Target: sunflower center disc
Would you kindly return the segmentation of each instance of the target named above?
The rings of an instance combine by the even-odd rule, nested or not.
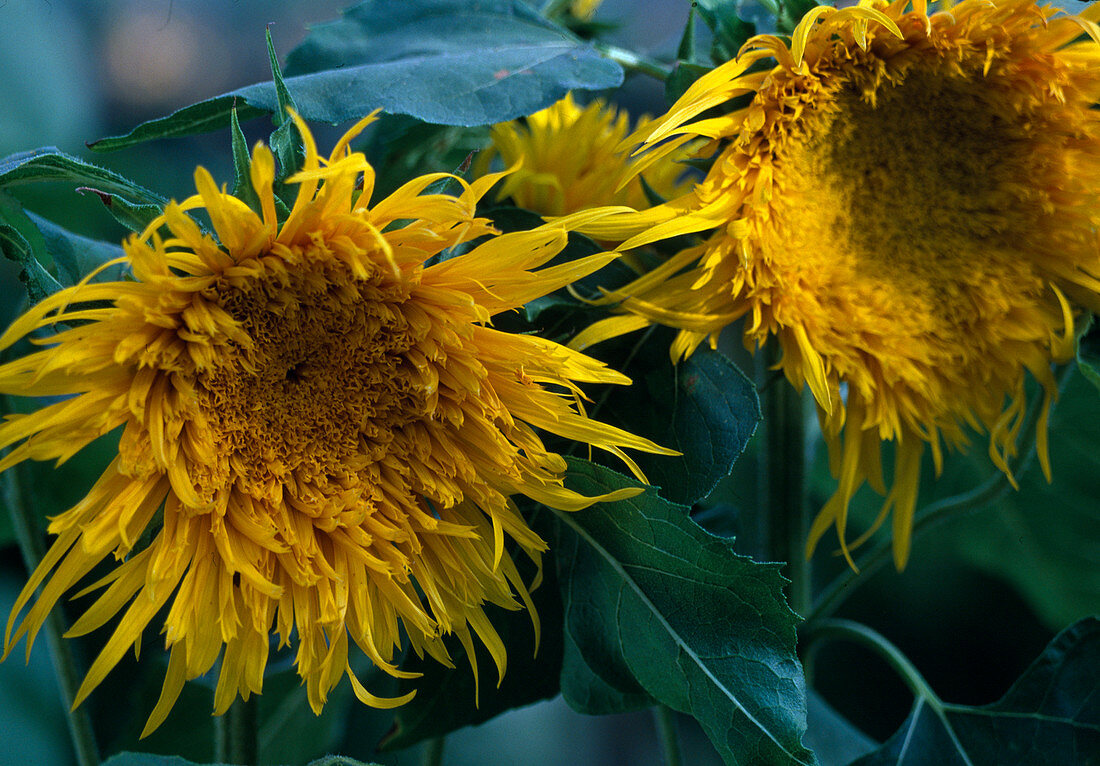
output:
[[[851,70],[843,79],[822,75],[820,88],[796,128],[777,145],[770,258],[792,283],[806,285],[796,302],[831,316],[823,325],[848,329],[850,345],[871,349],[895,374],[904,376],[909,362],[924,366],[958,362],[967,349],[977,353],[983,339],[974,337],[975,328],[991,316],[1002,316],[1025,295],[1040,295],[1043,283],[1022,251],[1041,212],[1040,197],[1026,183],[1037,174],[1027,121],[976,71],[949,64],[917,61],[901,72],[885,73],[881,67]],[[914,338],[931,341],[914,349]]]
[[[314,265],[306,263],[300,268],[231,285],[224,282],[215,287],[214,300],[236,320],[254,343],[249,347],[238,346],[205,376],[206,414],[229,457],[239,488],[255,497],[265,497],[279,484],[301,487],[311,486],[327,496],[334,488],[336,465],[344,475],[384,456],[395,429],[427,413],[429,392],[413,378],[406,353],[425,335],[414,328],[402,310],[409,288],[372,279],[355,279],[336,264]]]

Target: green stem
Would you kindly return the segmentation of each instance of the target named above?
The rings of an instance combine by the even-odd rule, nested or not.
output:
[[[788,562],[789,598],[792,609],[800,615],[806,615],[811,604],[811,563],[804,554],[809,522],[805,483],[806,463],[805,407],[802,395],[780,377],[762,389],[764,401],[764,447],[761,465],[763,471],[762,484],[766,524],[765,549],[768,560]],[[778,360],[778,344],[772,344],[765,353],[769,370]]]
[[[214,761],[221,763],[238,764],[242,766],[253,766],[259,762],[258,730],[258,697],[254,695],[247,701],[238,699],[234,701],[225,714],[215,719],[215,748]]]
[[[67,722],[78,763],[82,766],[97,766],[100,762],[95,736],[87,706],[73,707],[81,676],[70,642],[64,639],[66,628],[63,612],[59,607],[54,607],[46,618],[44,625],[47,641],[67,716]],[[45,554],[45,547],[38,529],[37,519],[29,510],[31,505],[25,491],[25,466],[17,465],[0,476],[2,487],[3,501],[8,507],[17,541],[28,572],[33,572]]]
[[[657,705],[653,710],[658,735],[661,742],[666,766],[681,766],[682,762],[676,718],[674,711],[664,705]]]
[[[663,82],[672,74],[672,66],[643,56],[630,50],[600,42],[595,42],[595,47],[601,54],[616,62],[629,71],[633,71],[648,75]]]
[[[901,651],[883,636],[867,626],[849,620],[829,619],[815,623],[811,636],[811,642],[807,648],[807,652],[812,650],[814,644],[823,639],[834,638],[848,639],[867,645],[886,660],[889,665],[897,672],[915,696],[925,701],[937,711],[942,710],[943,703],[934,692],[917,669]]]
[[[445,741],[445,737],[436,737],[427,741],[423,747],[422,754],[422,762],[423,766],[442,766]]]
[[[997,471],[972,490],[930,504],[916,516],[911,534],[914,541],[941,522],[965,512],[978,510],[1000,499],[1012,489],[1012,484],[1005,472]],[[881,540],[856,559],[857,572],[847,568],[825,588],[807,618],[813,621],[830,617],[856,587],[891,559],[892,540],[887,538]],[[1043,407],[1043,397],[1034,397],[1021,428],[1020,442],[1024,445],[1019,455],[1008,463],[1012,476],[1020,476],[1025,472],[1035,454],[1036,446],[1036,431]],[[1057,375],[1058,390],[1063,390],[1075,366],[1071,364],[1062,367]]]

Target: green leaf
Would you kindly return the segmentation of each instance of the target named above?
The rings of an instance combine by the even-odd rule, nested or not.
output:
[[[616,690],[636,695],[638,688],[660,703],[695,717],[727,763],[784,764],[813,762],[813,754],[801,745],[806,713],[803,673],[794,649],[797,617],[784,602],[779,564],[760,564],[732,552],[731,541],[710,535],[688,518],[686,511],[648,492],[624,501],[597,504],[576,513],[556,512],[545,526],[561,586],[567,639],[571,637],[590,670]],[[568,487],[590,496],[632,485],[630,481],[612,471],[579,459],[569,459]],[[583,705],[592,690],[574,687],[568,652],[562,674],[563,695],[572,705]]]
[[[507,648],[508,656],[507,670],[499,686],[494,684],[495,669],[488,651],[475,641],[481,683],[476,696],[474,678],[465,652],[458,641],[448,641],[448,649],[455,664],[455,668],[448,668],[430,657],[420,658],[411,653],[402,664],[402,670],[424,673],[421,678],[401,682],[399,694],[416,688],[416,696],[396,711],[394,729],[380,742],[380,750],[392,750],[404,748],[428,738],[442,736],[462,727],[482,723],[508,710],[527,705],[555,696],[559,691],[559,679],[562,663],[561,602],[553,572],[548,572],[548,577],[532,594],[542,626],[539,653],[534,653],[534,637],[531,617],[525,610],[511,611],[494,608],[488,617]]]
[[[734,58],[742,46],[755,32],[755,26],[750,22],[742,20],[737,13],[742,0],[697,0],[693,5],[713,33],[711,56],[716,63],[721,63]]]
[[[1081,337],[1078,343],[1077,356],[1078,367],[1087,380],[1100,390],[1100,327],[1096,330],[1088,333]]]
[[[21,268],[19,278],[25,286],[31,302],[37,302],[63,287],[53,275],[42,265],[42,261],[48,259],[44,238],[16,200],[7,193],[0,192],[0,249],[5,257],[19,264]]]
[[[33,213],[27,213],[30,219],[41,233],[44,241],[46,251],[56,267],[58,280],[63,287],[73,285],[104,264],[123,256],[124,252],[120,245],[93,239],[74,233],[52,222]],[[101,271],[96,280],[101,281],[116,281],[122,278],[125,268],[120,264]]]
[[[200,765],[178,756],[133,752],[124,752],[113,756],[104,761],[102,766],[198,766]],[[230,766],[232,765],[220,763],[203,766]]]
[[[115,755],[103,762],[103,766],[232,766],[228,764],[213,764],[201,765],[177,756],[171,756],[142,753],[125,752]],[[379,764],[362,762],[348,757],[337,755],[327,755],[310,762],[307,766],[382,766]]]
[[[667,343],[655,337],[644,342],[628,366],[615,366],[633,379],[633,386],[611,389],[599,417],[683,453],[680,457],[633,455],[651,483],[659,488],[663,497],[675,503],[689,506],[703,499],[729,474],[754,433],[761,418],[760,406],[753,384],[735,365],[719,352],[704,347],[676,366],[670,362]]]
[[[1018,478],[1019,492],[1010,492],[988,509],[953,521],[951,538],[958,553],[967,561],[1012,582],[1045,622],[1057,630],[1087,615],[1100,613],[1100,567],[1096,567],[1096,552],[1100,547],[1100,452],[1097,448],[1097,391],[1081,376],[1072,376],[1052,412],[1049,432],[1053,483],[1049,485],[1036,465]],[[952,456],[951,461],[988,462],[983,450],[975,448],[970,456]]]
[[[853,766],[883,766],[904,763],[908,766],[945,766],[977,764],[1026,764],[1036,766],[1100,762],[1100,631],[1100,620],[1092,616],[1077,623],[1057,636],[1000,701],[987,706],[975,707],[931,702],[921,697],[900,729],[878,750],[857,761]]]
[[[776,21],[777,31],[783,34],[791,34],[803,16],[819,4],[814,0],[780,0],[780,6]]]
[[[807,700],[808,704],[807,717],[808,723],[805,744],[810,747],[821,762],[827,764],[849,764],[854,760],[878,748],[880,744],[868,737],[828,704],[826,700],[814,690],[810,688]]]
[[[120,246],[77,235],[39,216],[24,211],[18,201],[5,192],[0,191],[0,249],[6,257],[21,265],[20,279],[26,286],[30,300],[36,302],[61,289],[75,284],[94,269],[124,254]],[[104,271],[101,279],[119,279],[122,273],[121,265]],[[46,267],[52,263],[53,271]]]
[[[61,152],[56,147],[45,147],[36,150],[14,154],[0,160],[0,187],[39,181],[51,181],[70,182],[76,185],[89,186],[110,193],[121,195],[132,201],[148,203],[163,207],[167,200],[118,174]]]
[[[75,189],[79,193],[89,192],[95,194],[107,210],[117,222],[133,232],[140,233],[156,218],[163,212],[163,205],[148,203],[131,203],[123,197],[94,188],[85,186]]]
[[[438,124],[470,126],[491,124],[521,117],[547,107],[572,90],[595,90],[616,87],[624,77],[620,65],[603,57],[565,29],[545,20],[521,0],[482,0],[476,4],[463,0],[369,0],[346,10],[340,19],[313,27],[307,39],[289,55],[285,85],[305,119],[337,123],[360,118],[376,108]],[[241,120],[276,111],[280,104],[274,83],[250,85],[177,111],[167,117],[145,122],[126,135],[93,142],[92,149],[108,151],[153,139],[214,130],[228,125],[235,100]]]

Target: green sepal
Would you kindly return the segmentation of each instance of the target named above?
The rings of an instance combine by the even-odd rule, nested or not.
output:
[[[755,34],[755,25],[740,18],[737,11],[741,0],[697,0],[693,5],[713,33],[713,37],[710,55],[714,63],[723,63],[734,58],[747,40]]]
[[[806,725],[804,675],[794,647],[797,618],[784,601],[779,564],[762,564],[734,553],[731,540],[710,535],[690,519],[684,507],[665,502],[650,490],[629,499],[598,503],[574,513],[556,511],[533,525],[550,542],[562,595],[566,640],[573,640],[588,669],[575,675],[569,652],[564,657],[562,693],[571,705],[592,697],[592,689],[573,686],[573,680],[592,670],[606,686],[628,694],[643,692],[662,704],[695,717],[727,763],[741,763],[749,752],[757,764],[813,764],[813,754],[800,744]],[[575,458],[567,458],[566,486],[590,497],[635,485],[632,481],[606,468]]]
[[[239,122],[236,108],[231,113],[230,131],[231,135],[231,145],[234,167],[234,179],[233,196],[244,201],[256,214],[262,214],[261,204],[252,183],[251,176],[251,158],[245,137]]]
[[[689,10],[688,18],[677,51],[677,59],[681,61],[693,62],[697,62],[697,46],[695,20],[695,4]]]
[[[270,134],[269,145],[277,161],[276,187],[279,197],[285,196],[284,187],[285,179],[299,170],[302,166],[304,158],[304,149],[301,136],[288,110],[300,111],[285,83],[269,29],[265,30],[270,65],[274,83],[277,101],[277,108],[273,114],[272,119],[277,128]]]
[[[856,761],[852,766],[892,766],[902,762],[916,766],[942,766],[946,764],[1028,764],[1032,766],[1058,766],[1071,763],[1096,763],[1100,745],[1100,620],[1091,616],[1067,628],[1054,639],[1000,700],[988,706],[972,707],[918,698],[909,717],[894,735],[876,751]]]

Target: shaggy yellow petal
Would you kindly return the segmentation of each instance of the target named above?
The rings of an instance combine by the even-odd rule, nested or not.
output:
[[[511,556],[518,551],[538,565],[547,544],[526,525],[511,498],[525,495],[562,511],[632,495],[634,489],[588,498],[564,488],[565,460],[544,446],[538,428],[608,450],[641,475],[623,448],[670,453],[648,440],[591,420],[562,391],[581,397],[580,383],[627,384],[629,379],[586,356],[541,338],[504,333],[487,326],[493,316],[560,288],[617,257],[609,252],[541,269],[564,249],[570,229],[614,211],[594,210],[528,231],[501,235],[475,213],[478,201],[501,177],[493,174],[461,186],[458,196],[424,193],[442,174],[417,178],[368,208],[375,171],[348,143],[374,116],[360,122],[322,159],[305,123],[292,114],[306,148],[302,170],[287,181],[298,190],[285,222],[276,219],[273,155],[263,144],[254,147],[250,175],[259,211],[226,193],[203,168],[195,172],[197,195],[166,207],[162,215],[123,245],[135,282],[81,284],[44,299],[0,335],[0,350],[45,327],[74,323],[46,340],[48,347],[0,367],[0,393],[68,397],[0,424],[0,446],[13,445],[0,470],[26,459],[65,459],[101,434],[120,429],[119,455],[82,501],[50,523],[56,540],[16,601],[5,630],[5,656],[23,636],[29,646],[54,603],[72,590],[100,593],[69,633],[80,636],[115,620],[115,629],[77,692],[78,703],[93,691],[158,616],[170,657],[162,691],[142,735],[163,723],[184,685],[222,663],[214,695],[215,714],[262,690],[271,634],[278,634],[280,651],[292,651],[312,709],[319,713],[344,674],[361,702],[383,709],[404,704],[413,693],[386,699],[369,692],[350,670],[349,652],[360,651],[379,669],[400,679],[414,676],[394,665],[405,647],[451,664],[443,637],[456,634],[473,664],[475,639],[485,645],[502,675],[508,658],[486,610],[527,608],[538,631],[529,590]],[[90,585],[83,580],[111,555],[122,562]],[[187,211],[207,212],[215,234],[204,232]],[[446,249],[463,244],[465,255],[427,265]]]

